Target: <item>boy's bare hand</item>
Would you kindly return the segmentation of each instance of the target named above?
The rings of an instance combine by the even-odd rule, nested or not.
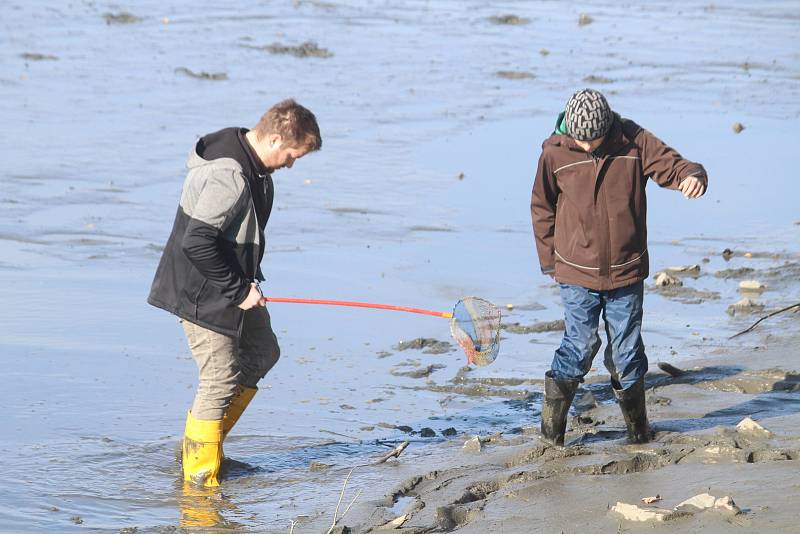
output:
[[[239,308],[245,310],[249,310],[257,306],[261,306],[265,305],[265,300],[262,295],[256,283],[250,283],[250,291],[247,297],[243,302],[238,305]]]
[[[683,194],[686,199],[693,199],[701,197],[706,192],[707,184],[707,180],[705,177],[691,176],[686,178],[679,184],[678,188]]]

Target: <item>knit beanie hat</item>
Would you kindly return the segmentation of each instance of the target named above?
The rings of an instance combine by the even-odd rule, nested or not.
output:
[[[599,92],[592,89],[583,89],[572,95],[567,104],[565,112],[565,120],[567,129],[571,137],[580,141],[590,141],[604,136],[609,130],[613,122],[613,114],[604,96]]]

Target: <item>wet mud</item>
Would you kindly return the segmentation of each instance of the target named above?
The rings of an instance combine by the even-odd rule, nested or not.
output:
[[[307,41],[297,45],[289,45],[274,43],[261,48],[273,54],[282,55],[289,55],[300,58],[328,58],[333,57],[333,53],[326,48],[320,47],[315,41]]]
[[[174,532],[182,529],[282,533],[327,532],[345,479],[354,466],[342,507],[361,491],[342,526],[356,530],[407,515],[397,531],[530,532],[533,523],[548,531],[616,532],[620,523],[605,516],[609,494],[629,502],[660,492],[669,507],[687,497],[684,481],[698,494],[717,479],[723,496],[738,476],[736,500],[746,511],[743,526],[762,532],[782,528],[787,466],[795,466],[797,447],[785,425],[797,410],[797,366],[785,361],[750,370],[800,318],[791,311],[730,342],[726,339],[764,314],[800,300],[796,188],[791,151],[773,150],[795,134],[798,59],[792,50],[797,18],[783,2],[704,7],[683,1],[664,6],[587,2],[580,9],[559,2],[516,3],[511,15],[483,2],[466,9],[453,3],[276,2],[237,6],[179,1],[137,4],[135,15],[109,3],[11,0],[4,12],[7,61],[0,66],[0,106],[11,127],[0,133],[7,157],[0,185],[0,266],[5,280],[0,351],[10,360],[0,443],[6,452],[0,490],[0,525],[10,531]],[[290,96],[311,107],[320,121],[326,148],[275,174],[276,201],[267,236],[263,287],[273,295],[371,301],[445,310],[465,295],[483,296],[502,307],[506,326],[499,357],[492,365],[465,371],[463,353],[449,342],[447,321],[404,314],[270,304],[283,358],[261,383],[258,395],[225,443],[227,476],[220,492],[185,489],[174,455],[197,381],[194,364],[176,320],[144,302],[178,202],[186,154],[196,136],[227,126],[252,126],[271,100]],[[570,452],[540,448],[536,440],[543,376],[561,333],[535,326],[562,314],[557,285],[539,272],[530,230],[529,196],[538,149],[571,92],[590,83],[606,90],[612,105],[713,172],[708,197],[689,203],[674,192],[648,185],[649,249],[654,265],[702,265],[700,275],[675,274],[688,288],[720,295],[692,306],[648,286],[643,333],[651,362],[667,360],[686,372],[677,378],[655,372],[648,377],[648,396],[659,438],[648,450],[627,447],[600,356],[593,364],[570,419]],[[746,413],[775,434],[763,443],[752,437],[717,435],[716,427],[732,428]],[[763,282],[757,300],[763,311],[728,316],[725,308],[743,297],[738,281]],[[576,502],[584,505],[568,526],[541,515]],[[405,481],[418,479],[389,508],[375,505]],[[378,466],[373,463],[406,440],[405,453]],[[417,338],[435,342],[399,351],[396,340]],[[720,360],[696,365],[689,360],[705,353]],[[702,440],[678,444],[667,437],[696,435]],[[770,187],[756,187],[754,176],[769,176]]]
[[[205,80],[218,81],[223,81],[228,79],[227,74],[222,72],[218,73],[211,73],[203,71],[194,71],[188,68],[184,67],[179,67],[174,69],[174,72],[185,75],[192,78]]]

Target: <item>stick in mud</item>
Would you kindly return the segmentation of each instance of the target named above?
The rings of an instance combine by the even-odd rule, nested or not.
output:
[[[390,459],[394,457],[395,458],[399,456],[409,445],[409,441],[404,441],[396,447],[391,451],[376,461],[374,465],[376,465],[384,463]]]
[[[760,323],[766,319],[779,314],[793,309],[794,308],[800,308],[800,302],[794,304],[776,311],[764,316],[759,319],[748,328],[733,335],[728,339],[732,339],[741,335],[747,333],[751,331]]]
[[[331,534],[337,524],[339,520],[343,519],[362,492],[362,490],[358,491],[344,511],[341,516],[338,516],[338,512],[346,489],[347,484],[355,468],[352,468],[345,479],[334,514],[333,522],[326,534]]]

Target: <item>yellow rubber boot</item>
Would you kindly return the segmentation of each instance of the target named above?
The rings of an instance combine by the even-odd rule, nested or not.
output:
[[[223,440],[237,422],[259,389],[250,387],[240,386],[227,409],[225,410],[223,418]]]
[[[218,476],[222,459],[223,420],[196,420],[189,411],[187,417],[182,449],[182,461],[184,480],[200,486],[211,487],[219,486]]]

